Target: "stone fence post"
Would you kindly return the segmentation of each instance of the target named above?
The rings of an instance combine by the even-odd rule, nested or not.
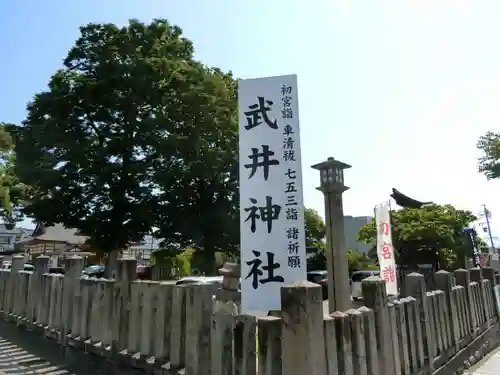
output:
[[[380,366],[380,373],[386,375],[395,375],[394,359],[392,334],[391,329],[391,325],[387,303],[388,299],[387,295],[385,282],[379,276],[372,276],[363,280],[362,285],[362,292],[364,301],[366,306],[374,311],[375,319],[375,327],[377,339],[378,354],[378,358]]]
[[[126,348],[128,340],[131,284],[136,278],[137,271],[137,261],[134,259],[118,259],[117,281],[114,285],[113,298],[113,315],[111,331],[111,343],[112,357],[114,357],[120,352]]]
[[[417,310],[420,318],[422,335],[423,336],[424,352],[428,361],[431,373],[433,369],[433,361],[437,354],[436,342],[434,333],[431,329],[430,313],[429,309],[425,279],[423,275],[416,273],[410,273],[407,277],[407,291],[408,295],[416,299]]]
[[[66,337],[72,329],[72,321],[78,317],[74,312],[78,311],[78,306],[74,306],[74,297],[77,288],[80,289],[80,280],[84,266],[84,261],[83,257],[76,255],[67,258],[66,265],[66,269],[63,283],[62,314],[61,318],[63,319],[61,332],[60,339],[63,344],[66,343]]]
[[[31,277],[30,288],[30,309],[27,315],[27,323],[32,324],[38,321],[43,302],[43,292],[44,288],[43,284],[45,280],[43,276],[48,270],[49,256],[41,255],[36,258],[34,262],[35,270]]]
[[[18,272],[24,269],[25,257],[21,255],[16,255],[12,257],[12,262],[9,276],[7,284],[7,290],[5,294],[6,301],[5,305],[4,312],[7,316],[13,312],[13,308],[15,303],[15,299],[18,287],[17,282],[18,282],[17,275]]]
[[[471,280],[469,271],[464,269],[459,269],[454,271],[455,276],[457,285],[463,286],[465,290],[465,294],[466,302],[465,307],[467,318],[469,322],[467,329],[469,333],[475,334],[477,323],[476,318],[473,312],[474,304],[471,287]]]
[[[455,346],[455,350],[458,351],[459,347],[460,335],[459,331],[458,318],[457,302],[454,295],[453,290],[453,275],[449,272],[441,270],[436,273],[435,277],[437,288],[441,290],[445,293],[445,297],[448,313],[447,319],[451,328],[451,335],[452,345]]]
[[[281,287],[282,325],[282,373],[289,375],[326,375],[326,362],[324,346],[322,289],[319,285],[304,281],[299,281],[290,286]]]
[[[492,287],[496,285],[497,284],[495,274],[495,269],[491,267],[484,267],[482,270],[482,274],[484,279],[489,280]]]
[[[478,283],[479,287],[480,298],[481,302],[477,307],[478,311],[478,318],[483,319],[485,323],[488,321],[489,317],[487,306],[487,294],[486,296],[487,291],[485,290],[483,280],[483,268],[473,268],[469,270],[471,277],[471,281]]]

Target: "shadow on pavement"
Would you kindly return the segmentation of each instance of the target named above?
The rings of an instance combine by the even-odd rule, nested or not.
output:
[[[54,366],[67,371],[71,374],[80,375],[133,375],[145,374],[143,371],[129,368],[121,368],[106,361],[99,357],[69,348],[65,349],[56,342],[52,340],[48,339],[37,333],[28,331],[18,328],[15,324],[0,320],[0,337],[11,342],[33,355],[52,363]]]

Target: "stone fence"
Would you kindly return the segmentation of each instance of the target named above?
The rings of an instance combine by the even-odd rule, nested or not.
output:
[[[65,351],[81,350],[118,366],[133,366],[151,374],[218,375],[409,375],[431,374],[444,375],[460,373],[500,344],[498,300],[500,290],[492,268],[437,272],[436,285],[440,290],[426,291],[424,276],[417,273],[407,275],[405,296],[397,300],[388,300],[384,283],[376,276],[362,282],[365,307],[324,315],[321,287],[306,281],[282,288],[281,295],[282,310],[274,316],[257,317],[238,313],[234,303],[215,300],[211,286],[198,284],[177,286],[172,282],[134,281],[136,265],[134,260],[121,260],[116,281],[82,277],[83,259],[77,256],[68,259],[66,275],[47,274],[49,257],[41,256],[35,259],[35,272],[23,271],[24,257],[14,256],[11,271],[0,271],[0,308],[5,319],[27,329],[38,331],[49,339],[58,341]]]

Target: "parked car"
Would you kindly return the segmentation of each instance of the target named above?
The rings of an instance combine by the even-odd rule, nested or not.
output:
[[[27,263],[25,264],[24,265],[24,271],[29,271],[34,272],[35,270],[35,269],[34,265]]]
[[[4,261],[1,267],[2,270],[9,270],[11,269],[11,265],[12,265],[10,261]]]
[[[56,266],[58,267],[49,267],[48,272],[50,274],[64,274],[65,272],[65,268],[60,266]]]
[[[352,274],[351,279],[351,296],[353,300],[358,300],[363,297],[362,296],[362,280],[363,280],[368,277],[373,276],[377,276],[379,275],[379,271],[371,270],[367,270],[365,271],[357,271]]]
[[[214,294],[219,290],[222,288],[222,283],[223,277],[221,276],[217,276],[213,277],[186,277],[181,279],[176,282],[176,285],[182,285],[199,283],[204,284],[208,284],[212,285]]]
[[[152,266],[138,265],[136,269],[136,271],[137,279],[142,280],[151,280],[152,274]]]
[[[311,271],[307,273],[307,280],[322,286],[323,299],[327,299],[328,297],[328,284],[327,286],[328,278],[328,272],[325,270],[317,270],[315,271]]]
[[[88,276],[91,277],[103,277],[104,273],[105,267],[104,265],[92,265],[83,270],[83,274]]]

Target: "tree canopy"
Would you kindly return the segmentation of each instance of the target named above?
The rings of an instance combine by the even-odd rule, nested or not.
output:
[[[27,186],[20,182],[15,170],[16,162],[16,156],[14,150],[14,138],[10,132],[15,128],[10,124],[0,123],[0,212],[0,216],[7,227],[13,227],[17,221],[21,220],[23,216],[22,209],[25,203],[24,199],[28,190]]]
[[[64,66],[53,75],[46,91],[37,94],[28,106],[28,117],[17,130],[17,170],[22,182],[33,186],[25,212],[48,224],[59,223],[79,230],[90,239],[94,247],[110,252],[124,248],[129,243],[139,241],[156,226],[158,236],[182,247],[189,245],[212,251],[237,246],[238,230],[236,192],[237,113],[236,84],[231,75],[205,66],[193,58],[194,48],[192,43],[183,37],[181,29],[163,20],[154,20],[150,25],[132,20],[124,27],[108,24],[90,24],[81,28],[81,34],[64,60]]]
[[[391,218],[392,238],[397,260],[399,264],[439,263],[444,268],[457,261],[459,266],[464,266],[465,257],[469,255],[470,251],[469,245],[462,229],[478,219],[469,211],[459,210],[450,205],[438,205],[432,204],[418,209],[412,208],[405,208],[400,210],[392,211]],[[362,227],[358,235],[358,240],[376,246],[376,233],[375,220]]]
[[[480,137],[476,147],[482,152],[482,156],[478,160],[478,166],[479,172],[483,173],[488,179],[496,179],[500,177],[500,133],[491,132],[487,132],[486,134]]]
[[[351,274],[356,271],[367,270],[378,269],[375,263],[368,255],[368,254],[360,251],[349,248],[347,251],[347,258],[348,262],[349,272]]]
[[[310,208],[306,208],[304,212],[305,232],[306,243],[306,247],[314,247],[319,248],[324,247],[324,241],[326,233],[326,228],[323,219],[316,210]]]
[[[307,252],[311,255],[308,259],[307,264],[309,270],[322,270],[326,268],[326,264],[325,243],[324,243],[326,232],[326,228],[323,219],[315,209],[306,208],[304,212],[305,238]]]

